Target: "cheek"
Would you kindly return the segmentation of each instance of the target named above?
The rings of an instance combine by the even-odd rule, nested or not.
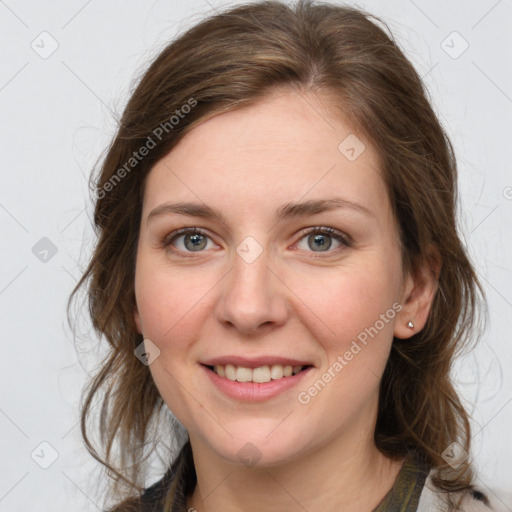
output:
[[[175,348],[187,343],[187,338],[192,335],[191,328],[195,325],[200,325],[198,318],[203,312],[208,301],[207,291],[213,287],[215,282],[211,274],[201,273],[200,277],[197,272],[170,268],[168,264],[152,263],[142,257],[138,260],[135,281],[135,291],[138,310],[141,320],[144,336],[152,340],[164,350],[168,348],[171,340]]]
[[[344,404],[334,416],[340,421],[344,421],[378,393],[380,380],[388,359],[392,342],[397,305],[397,287],[399,283],[392,260],[380,258],[371,261],[366,259],[364,266],[361,261],[333,271],[304,276],[296,282],[297,296],[308,297],[303,307],[302,321],[314,336],[322,351],[321,380],[331,383],[316,401],[316,407],[329,408],[331,403]],[[324,388],[322,384],[315,385],[311,395]]]
[[[355,337],[366,328],[373,326],[388,311],[388,317],[394,317],[394,311],[392,306],[397,296],[396,280],[392,268],[382,269],[376,264],[371,271],[367,266],[353,266],[340,269],[319,269],[325,272],[317,272],[306,275],[296,276],[293,288],[299,297],[304,297],[304,307],[310,309],[309,314],[303,316],[315,321],[315,325],[322,326],[321,331],[325,333],[324,340],[333,348],[342,341]],[[384,328],[379,321],[379,329],[387,332],[392,331],[392,322],[386,322]]]
[[[374,271],[353,267],[350,271],[341,272],[329,279],[304,280],[298,293],[308,298],[304,308],[303,320],[308,319],[307,327],[314,335],[323,352],[322,363],[317,379],[308,387],[303,388],[298,398],[301,404],[309,404],[310,409],[329,416],[329,423],[332,427],[353,420],[363,411],[368,412],[366,408],[374,405],[392,344],[394,325],[398,304],[395,299],[395,280],[391,270],[381,272],[376,264]]]
[[[182,269],[170,268],[167,262],[163,264],[142,257],[138,260],[135,281],[135,292],[144,338],[152,341],[160,351],[159,355],[149,367],[152,377],[164,401],[182,423],[188,425],[192,422],[193,412],[195,402],[190,400],[190,396],[200,396],[190,379],[192,367],[196,360],[195,353],[199,330],[204,323],[208,306],[208,296],[206,292],[215,284],[208,281],[212,278],[205,275],[200,276]]]

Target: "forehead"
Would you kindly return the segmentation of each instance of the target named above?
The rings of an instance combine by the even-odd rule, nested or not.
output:
[[[351,127],[324,102],[312,93],[300,93],[293,91],[279,91],[253,105],[214,116],[191,130],[171,152],[154,165],[147,178],[143,215],[156,206],[169,200],[202,201],[220,210],[241,209],[254,212],[273,211],[281,204],[293,201],[323,198],[334,195],[362,203],[381,213],[388,208],[386,191],[378,165],[378,156],[371,144],[360,135],[355,134]]]

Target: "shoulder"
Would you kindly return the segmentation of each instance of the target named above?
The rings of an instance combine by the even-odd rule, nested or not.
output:
[[[450,497],[457,506],[456,510],[460,512],[510,512],[512,509],[512,496],[494,490],[481,488],[477,484],[472,491],[463,491],[456,493],[450,493]],[[448,494],[437,490],[432,483],[432,470],[426,480],[420,498],[418,505],[417,512],[448,512],[449,502]]]

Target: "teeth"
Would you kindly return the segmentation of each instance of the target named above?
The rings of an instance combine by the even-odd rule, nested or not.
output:
[[[241,367],[237,367],[236,372],[236,380],[239,382],[247,382],[252,380],[252,372],[253,371],[248,368]]]
[[[271,379],[271,371],[269,366],[264,366],[262,367],[256,368],[252,370],[252,379],[250,379],[254,382],[261,383],[269,382]]]
[[[225,377],[230,380],[235,381],[236,379],[236,370],[235,366],[229,364],[225,366]]]
[[[219,376],[224,377],[232,381],[247,382],[264,383],[290,376],[298,373],[302,370],[303,366],[294,366],[288,365],[284,366],[278,364],[270,366],[266,365],[258,368],[237,367],[231,364],[224,365],[226,366],[218,365],[214,366],[214,370]]]
[[[284,370],[282,365],[273,365],[270,370],[272,380],[273,379],[279,379],[283,377],[284,375]]]

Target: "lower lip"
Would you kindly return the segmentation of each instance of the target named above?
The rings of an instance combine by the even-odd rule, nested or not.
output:
[[[204,370],[215,386],[228,396],[234,399],[250,402],[264,401],[290,389],[301,381],[313,368],[311,366],[295,375],[274,380],[264,383],[244,382],[232,381],[226,378],[220,376],[205,365],[201,365]]]

